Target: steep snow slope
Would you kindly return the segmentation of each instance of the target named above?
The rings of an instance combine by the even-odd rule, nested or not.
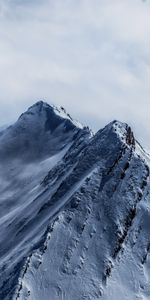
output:
[[[91,135],[90,131],[86,128],[81,129],[75,126],[73,120],[69,120],[67,116],[63,115],[56,115],[54,108],[42,102],[39,102],[24,113],[14,125],[5,130],[0,138],[0,166],[0,225],[1,229],[0,240],[0,272],[1,276],[0,283],[0,299],[11,299],[20,270],[25,258],[37,244],[41,243],[44,236],[45,232],[50,216],[49,214],[45,215],[39,212],[40,208],[57,189],[60,183],[60,179],[55,183],[56,177],[54,173],[53,178],[53,188],[41,185],[41,183],[50,170],[60,169],[66,154],[69,153],[69,149],[80,142],[79,150],[84,145]],[[64,171],[63,178],[66,174],[67,170],[64,166]],[[47,130],[46,124],[49,123],[49,130]],[[27,149],[26,146],[26,141],[29,141]]]
[[[47,142],[47,131],[45,125],[45,112],[42,116],[43,123],[39,122],[42,133],[41,142],[45,141],[44,146],[38,139],[36,158],[25,151],[24,142],[29,130],[29,137],[34,137],[37,120],[33,123],[33,134],[27,118],[25,131],[22,135],[21,151],[14,151],[14,157],[10,159],[11,169],[8,169],[8,162],[3,162],[6,167],[1,173],[1,177],[4,181],[0,188],[4,199],[0,204],[2,208],[0,222],[1,226],[0,247],[0,269],[1,273],[0,290],[0,299],[28,300],[52,300],[61,299],[65,300],[94,299],[112,300],[139,299],[149,299],[150,294],[149,281],[150,277],[149,270],[149,252],[150,248],[149,227],[150,214],[149,193],[150,189],[149,174],[149,157],[135,140],[130,127],[126,124],[115,121],[109,124],[92,137],[88,128],[81,127],[68,116],[67,121],[71,122],[71,130],[63,130],[65,118],[61,111],[61,122],[54,130],[50,129]],[[49,123],[58,116],[55,108],[51,108],[53,112],[53,118],[49,115]],[[55,130],[57,134],[57,142],[52,152],[51,141],[55,140]],[[5,138],[9,135],[6,130],[0,145],[5,145]],[[36,136],[28,148],[34,149],[36,141]],[[43,109],[48,106],[42,103]],[[11,148],[13,148],[13,141],[11,140]],[[8,142],[6,150],[10,147]]]
[[[149,278],[144,269],[148,270],[147,262],[149,246],[149,210],[145,204],[145,197],[147,194],[147,188],[149,174],[148,161],[143,152],[135,142],[133,135],[129,127],[124,124],[115,122],[110,124],[103,130],[97,133],[91,141],[88,146],[81,154],[78,162],[73,172],[68,176],[67,181],[63,183],[55,195],[55,199],[59,198],[64,204],[64,198],[66,203],[64,209],[60,211],[48,230],[44,246],[35,252],[29,257],[23,273],[20,279],[21,285],[20,284],[16,299],[121,299],[149,299],[149,289],[145,283]],[[41,209],[47,210],[52,200]]]

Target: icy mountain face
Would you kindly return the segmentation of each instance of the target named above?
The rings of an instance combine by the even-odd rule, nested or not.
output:
[[[130,127],[126,124],[115,121],[109,124],[92,137],[89,129],[80,126],[69,117],[63,116],[64,111],[58,112],[56,108],[51,108],[53,112],[49,119],[48,131],[50,140],[41,145],[39,137],[36,159],[26,154],[26,150],[16,152],[9,166],[4,159],[3,166],[6,162],[6,167],[0,175],[2,179],[1,188],[1,208],[0,223],[1,227],[0,244],[0,299],[9,300],[31,300],[54,300],[61,299],[65,300],[94,299],[110,300],[149,299],[150,295],[150,289],[149,285],[150,275],[149,267],[150,261],[149,253],[150,249],[149,225],[150,221],[150,206],[149,157],[136,141]],[[33,136],[37,129],[42,129],[41,142],[47,132],[47,126],[45,126],[45,111],[42,115],[43,124],[38,124],[36,129],[37,115],[31,127],[30,116],[25,117],[25,133],[20,133],[24,150],[24,138]],[[0,145],[4,146],[10,131],[14,126],[4,132]],[[52,149],[51,139],[57,139],[58,145]],[[29,153],[35,147],[36,139],[29,146]],[[61,122],[55,127],[55,119],[61,118]],[[64,126],[69,120],[69,130]],[[10,142],[6,142],[7,150]],[[11,144],[13,148],[13,138]]]
[[[47,104],[41,101],[31,107],[24,113],[20,117],[16,123],[12,126],[8,127],[3,133],[0,137],[0,159],[5,160],[18,158],[24,160],[38,160],[44,157],[48,157],[55,154],[64,148],[66,144],[72,141],[77,132],[81,130],[81,126],[76,126],[76,122],[73,121],[70,116],[69,116],[62,107],[60,110]]]
[[[42,102],[38,102],[20,117],[18,121],[13,125],[5,130],[0,138],[0,226],[1,230],[0,237],[0,299],[11,299],[18,281],[18,278],[26,257],[37,247],[41,244],[44,238],[46,229],[49,223],[50,217],[49,213],[45,214],[39,212],[44,203],[53,195],[60,185],[59,174],[63,173],[62,178],[66,177],[68,172],[71,168],[71,163],[74,164],[80,152],[86,145],[91,136],[91,133],[88,128],[83,128],[77,124],[63,111],[50,106]],[[54,181],[53,188],[46,186],[42,183],[45,178],[51,172]],[[71,162],[65,163],[65,155],[72,157]]]

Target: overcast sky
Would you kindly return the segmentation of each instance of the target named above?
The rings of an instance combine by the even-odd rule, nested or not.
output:
[[[29,106],[40,99],[66,108],[70,114],[95,130],[97,130],[113,119],[117,119],[127,122],[132,125],[138,139],[145,147],[150,148],[150,44],[150,0],[145,1],[139,0],[0,0],[0,124],[11,123]]]

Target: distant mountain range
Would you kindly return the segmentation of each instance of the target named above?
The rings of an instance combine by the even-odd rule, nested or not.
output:
[[[150,157],[136,140],[129,125],[117,121],[113,121],[94,135],[90,129],[73,120],[63,107],[59,109],[41,101],[35,104],[22,114],[14,125],[0,130],[0,300],[94,300],[98,299],[107,300],[150,300],[150,182],[149,175]]]

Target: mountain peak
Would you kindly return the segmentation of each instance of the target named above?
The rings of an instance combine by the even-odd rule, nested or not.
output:
[[[71,117],[69,113],[68,114],[65,108],[61,106],[62,107],[56,107],[55,105],[51,105],[41,100],[37,102],[30,107],[29,107],[27,111],[21,115],[21,119],[23,115],[24,116],[31,114],[29,115],[34,115],[39,114],[37,115],[41,116],[42,112],[46,112],[47,116],[49,120],[53,118],[57,119],[57,121],[59,120],[58,124],[59,123],[64,122],[66,119],[66,122],[69,121],[68,123],[71,122],[72,126],[82,129],[83,129],[84,126],[76,120]]]
[[[117,120],[114,120],[106,125],[103,129],[100,129],[97,133],[94,138],[99,139],[99,136],[101,140],[101,136],[102,134],[105,141],[105,143],[112,144],[116,143],[117,140],[124,144],[128,146],[135,146],[135,140],[134,135],[130,126],[126,123],[121,122]]]
[[[15,156],[19,157],[23,155],[24,156],[35,158],[39,158],[49,154],[53,155],[62,149],[67,145],[71,143],[78,132],[84,128],[81,124],[71,118],[71,116],[67,113],[65,109],[61,107],[60,109],[43,101],[39,101],[33,105],[25,112],[20,116],[16,123],[6,130],[1,137],[1,145],[3,142],[3,146],[0,150],[1,157],[9,156],[10,158]],[[89,130],[85,130],[88,134]],[[7,154],[9,151],[9,155]]]
[[[62,297],[66,300],[71,299],[87,299],[91,300],[126,299],[149,299],[150,290],[147,284],[150,279],[149,267],[150,261],[149,257],[150,247],[149,233],[150,223],[150,184],[149,171],[150,161],[145,152],[136,145],[132,130],[128,124],[115,120],[100,130],[91,138],[88,128],[79,129],[63,107],[59,109],[40,100],[28,109],[15,124],[4,131],[0,138],[0,191],[1,195],[0,210],[0,223],[1,227],[0,242],[0,300],[50,299],[57,300]]]
[[[112,123],[113,128],[114,130],[117,134],[122,140],[129,145],[135,145],[135,140],[133,132],[130,126],[126,123],[121,122],[117,120],[114,120]]]

